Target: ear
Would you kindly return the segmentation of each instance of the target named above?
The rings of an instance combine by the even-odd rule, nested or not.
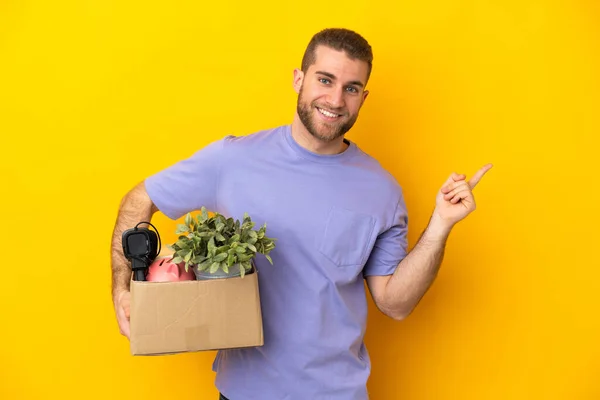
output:
[[[366,89],[363,93],[361,104],[361,106],[363,105],[366,99],[370,92],[367,90]]]
[[[304,77],[304,72],[297,68],[295,70],[294,68],[293,83],[293,87],[297,94],[299,94],[300,90],[301,89]]]
[[[180,277],[180,273],[179,268],[177,264],[170,263],[168,267],[167,268],[167,274],[170,274],[176,277]]]

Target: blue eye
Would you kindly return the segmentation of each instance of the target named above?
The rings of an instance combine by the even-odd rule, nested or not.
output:
[[[319,82],[324,83],[322,84],[326,84],[330,83],[330,80],[325,78],[319,78]]]
[[[354,87],[347,87],[346,90],[352,93],[358,93],[358,90]]]

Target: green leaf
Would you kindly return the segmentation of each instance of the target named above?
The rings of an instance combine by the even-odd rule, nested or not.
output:
[[[233,245],[234,242],[239,242],[240,238],[240,235],[238,234],[233,235],[230,239],[230,241]]]
[[[226,258],[227,260],[228,254],[226,253],[221,253],[217,255],[213,258],[214,263],[215,262],[220,262],[225,260]]]
[[[178,234],[185,233],[189,232],[189,228],[186,225],[182,224],[178,224],[177,227],[176,232],[174,233]]]
[[[254,252],[257,252],[257,250],[255,246],[253,244],[249,243],[248,242],[247,247],[250,249]]]
[[[188,227],[189,226],[192,224],[192,218],[190,213],[189,213],[187,214],[186,215],[185,219],[185,223]]]
[[[186,253],[183,259],[185,259],[183,260],[187,262],[185,263],[189,263],[193,254],[193,253],[194,252],[190,251]]]
[[[244,278],[245,274],[245,269],[244,267],[240,265],[240,268],[241,278]]]
[[[180,248],[182,249],[186,249],[189,248],[190,244],[190,240],[186,238],[186,239],[179,240],[174,244],[176,245]]]
[[[216,233],[216,236],[215,234],[216,239],[222,242],[225,242],[226,240],[224,236],[220,233]]]
[[[235,264],[235,260],[236,258],[234,254],[230,253],[228,256],[227,261],[227,265],[229,266],[233,266],[231,265]]]
[[[224,245],[216,248],[216,254],[218,254],[223,253],[228,251],[230,247],[229,245]]]
[[[210,268],[210,273],[213,274],[217,271],[220,265],[220,263],[218,262],[213,262]]]
[[[270,256],[269,255],[265,255],[265,256],[270,263],[272,266],[273,264],[273,262]]]
[[[229,269],[227,264],[222,264],[222,268],[224,272],[228,274],[229,273]]]
[[[239,246],[235,248],[237,249],[235,249],[237,253],[245,253],[246,250],[244,246],[239,245]]]
[[[216,251],[216,249],[214,239],[215,238],[211,237],[208,243],[208,247],[207,248],[209,253],[214,256]]]
[[[192,261],[193,263],[197,265],[204,262],[204,259],[205,261],[207,257],[201,256],[196,256]]]
[[[204,271],[209,267],[211,266],[212,262],[211,258],[205,260],[205,261],[198,265],[198,269],[202,271]]]
[[[244,262],[246,262],[252,259],[255,256],[252,254],[241,254],[238,256],[238,260]]]
[[[182,262],[183,260],[183,258],[179,256],[175,256],[172,260],[173,263],[178,264]]]
[[[218,222],[216,226],[216,228],[218,232],[222,232],[222,231],[225,226],[225,224],[221,222]]]

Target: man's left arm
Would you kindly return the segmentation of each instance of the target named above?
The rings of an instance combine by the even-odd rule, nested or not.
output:
[[[447,239],[454,225],[475,210],[475,201],[472,191],[492,165],[488,164],[481,169],[467,182],[465,175],[452,174],[444,184],[436,196],[436,206],[429,223],[418,242],[406,257],[401,261],[392,275],[382,276],[366,276],[369,289],[378,308],[385,314],[397,320],[402,320],[410,314],[430,287],[438,273],[443,257]]]

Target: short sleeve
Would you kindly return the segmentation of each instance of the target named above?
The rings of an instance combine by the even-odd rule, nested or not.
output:
[[[145,187],[149,196],[158,209],[169,218],[177,219],[189,212],[197,211],[203,206],[210,210],[216,210],[216,196],[220,170],[220,166],[223,162],[223,151],[225,139],[214,142],[198,151],[191,156],[145,179]]]
[[[398,265],[407,254],[408,244],[407,236],[408,230],[408,219],[406,205],[401,196],[396,207],[392,223],[390,228],[380,234],[377,239],[363,271],[363,276],[378,275],[389,275],[393,274]]]

